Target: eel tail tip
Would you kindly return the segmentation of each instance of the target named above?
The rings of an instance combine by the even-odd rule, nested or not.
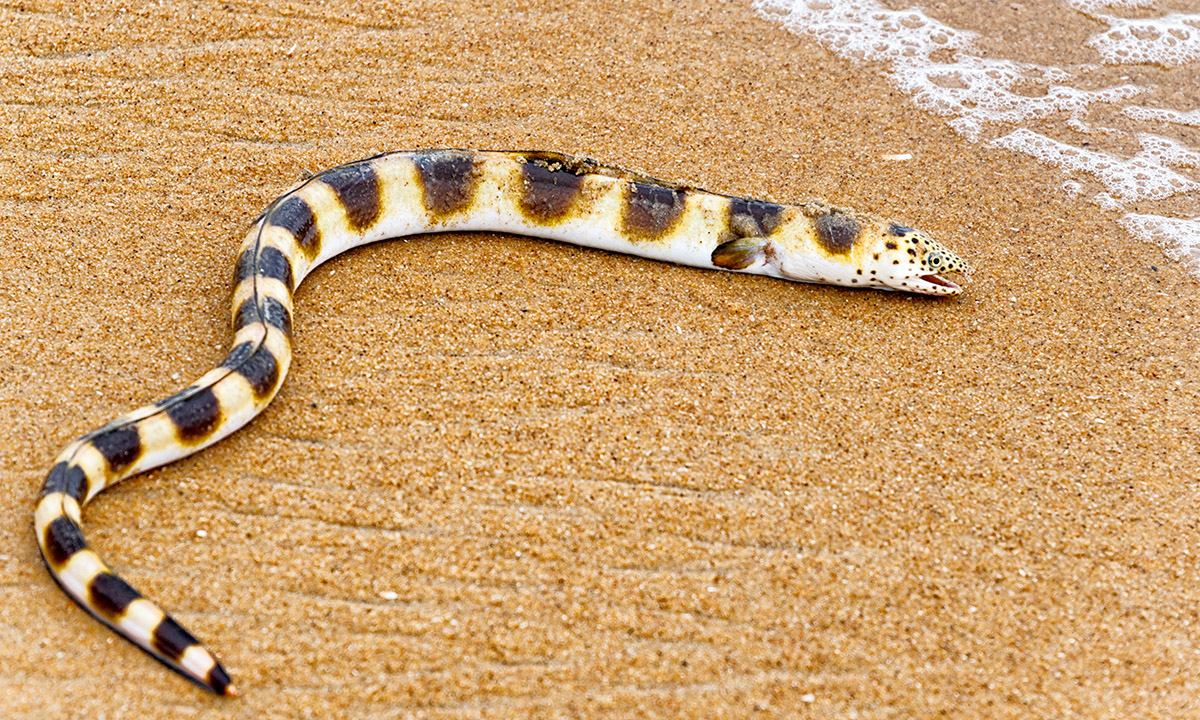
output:
[[[240,694],[227,672],[214,659],[214,663],[206,677],[197,678],[200,684],[218,696],[232,697],[236,697]]]

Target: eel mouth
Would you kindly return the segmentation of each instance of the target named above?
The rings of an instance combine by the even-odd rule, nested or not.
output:
[[[962,288],[953,282],[934,274],[926,274],[918,277],[919,280],[928,285],[919,289],[930,294],[949,295],[958,294],[962,292]]]

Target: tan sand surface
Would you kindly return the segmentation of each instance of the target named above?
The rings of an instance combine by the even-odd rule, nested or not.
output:
[[[728,2],[273,2],[15,0],[0,6],[0,368],[0,715],[9,718],[926,718],[1200,717],[1198,286],[1156,248],[1124,239],[1111,214],[1047,190],[1057,176],[1030,160],[963,141],[884,82]],[[238,700],[211,698],[83,615],[43,572],[31,527],[33,500],[53,456],[70,439],[129,409],[172,393],[221,359],[228,336],[225,297],[242,228],[304,172],[392,149],[430,146],[558,149],[724,192],[785,200],[821,197],[925,228],[978,266],[963,297],[948,301],[818,287],[688,269],[510,236],[446,235],[360,248],[320,269],[298,293],[296,365],[278,399],[252,426],[204,453],[110,489],[86,511],[88,540],[132,583],[173,611],[219,655],[244,693]]]

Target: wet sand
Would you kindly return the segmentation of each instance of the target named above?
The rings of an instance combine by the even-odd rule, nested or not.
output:
[[[1183,717],[1200,712],[1198,510],[1197,284],[1157,249],[1125,238],[1109,212],[1046,190],[1061,181],[1031,160],[964,142],[869,71],[854,67],[731,4],[675,2],[666,10],[601,0],[577,5],[434,3],[357,7],[340,3],[24,4],[0,9],[0,327],[0,483],[0,705],[6,718],[996,717]],[[221,658],[244,694],[232,702],[203,694],[82,614],[43,572],[31,528],[33,501],[52,458],[67,441],[125,410],[170,394],[221,360],[228,339],[226,293],[242,228],[303,173],[385,150],[431,146],[556,149],[723,192],[781,200],[820,198],[921,226],[975,263],[965,296],[950,301],[810,286],[698,270],[501,235],[449,235],[377,244],[324,265],[297,293],[295,366],[277,400],[253,425],[208,451],[110,489],[85,511],[87,538],[126,579],[171,610]]]

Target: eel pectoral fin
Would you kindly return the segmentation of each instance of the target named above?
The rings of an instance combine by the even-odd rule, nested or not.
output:
[[[711,256],[711,260],[714,266],[730,270],[743,270],[760,261],[767,259],[770,241],[767,237],[745,237],[723,243],[714,249]]]

